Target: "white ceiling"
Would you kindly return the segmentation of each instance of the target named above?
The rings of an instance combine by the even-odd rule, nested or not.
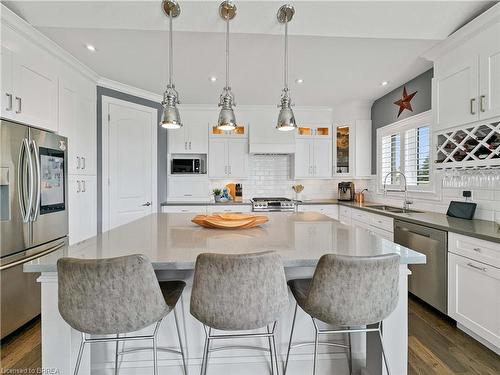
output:
[[[292,97],[297,105],[331,105],[351,100],[372,101],[431,67],[431,63],[419,57],[426,51],[466,22],[490,6],[492,2],[474,1],[439,2],[419,1],[380,2],[292,1],[297,13],[289,26],[290,38],[290,76]],[[167,23],[159,1],[6,1],[6,5],[99,74],[104,77],[159,94],[163,92],[167,75],[168,41]],[[284,1],[237,1],[238,13],[231,25],[231,85],[239,104],[274,104],[278,102],[282,84],[283,28],[276,20],[276,11]],[[181,16],[174,20],[174,69],[176,85],[180,92],[183,103],[216,103],[223,84],[224,68],[224,23],[217,15],[218,1],[180,1]],[[97,52],[91,53],[84,47],[88,42],[97,48]],[[305,80],[301,86],[292,81],[299,77]],[[219,77],[216,83],[209,82],[210,76]],[[382,88],[380,83],[386,80],[391,82]]]

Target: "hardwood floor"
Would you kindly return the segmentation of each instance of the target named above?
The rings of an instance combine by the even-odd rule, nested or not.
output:
[[[454,322],[428,307],[414,298],[409,298],[409,351],[408,355],[409,367],[408,375],[444,375],[453,374],[496,375],[500,374],[500,357],[455,327]],[[16,369],[21,370],[41,368],[41,354],[40,319],[36,319],[27,325],[23,330],[12,335],[2,341],[0,346],[1,356],[1,373],[8,373],[5,369]]]

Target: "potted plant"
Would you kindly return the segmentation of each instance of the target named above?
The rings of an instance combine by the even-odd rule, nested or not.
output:
[[[222,194],[222,190],[218,188],[214,188],[212,191],[213,197],[214,195],[215,202],[220,202]]]

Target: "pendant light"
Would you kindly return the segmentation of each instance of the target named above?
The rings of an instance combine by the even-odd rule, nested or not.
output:
[[[287,4],[280,7],[277,14],[278,21],[285,24],[285,40],[284,63],[284,86],[278,107],[280,110],[276,127],[279,131],[290,131],[296,129],[297,126],[293,112],[291,108],[291,99],[289,95],[288,80],[288,23],[292,20],[295,10],[293,6],[289,4]]]
[[[179,103],[179,95],[172,80],[173,72],[173,18],[176,18],[180,13],[180,8],[177,2],[173,0],[163,0],[162,5],[163,10],[169,19],[169,80],[166,91],[164,92],[162,104],[163,107],[160,125],[164,128],[169,129],[177,129],[182,127],[179,111],[177,107]]]
[[[221,93],[218,106],[222,108],[219,115],[217,128],[224,131],[231,131],[235,129],[237,125],[233,108],[235,105],[234,100],[234,96],[229,85],[229,21],[235,17],[236,13],[236,6],[230,1],[223,1],[219,7],[219,14],[222,19],[226,21],[226,80],[225,86]]]

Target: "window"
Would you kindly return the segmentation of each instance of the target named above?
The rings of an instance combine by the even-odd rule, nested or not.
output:
[[[403,182],[403,178],[398,174],[389,174],[398,171],[405,173],[409,190],[424,191],[428,191],[432,189],[430,157],[431,143],[430,113],[426,112],[384,127],[377,130],[378,137],[377,141],[378,153],[378,173],[379,186],[382,187],[385,179],[386,185],[391,186],[398,189]]]

